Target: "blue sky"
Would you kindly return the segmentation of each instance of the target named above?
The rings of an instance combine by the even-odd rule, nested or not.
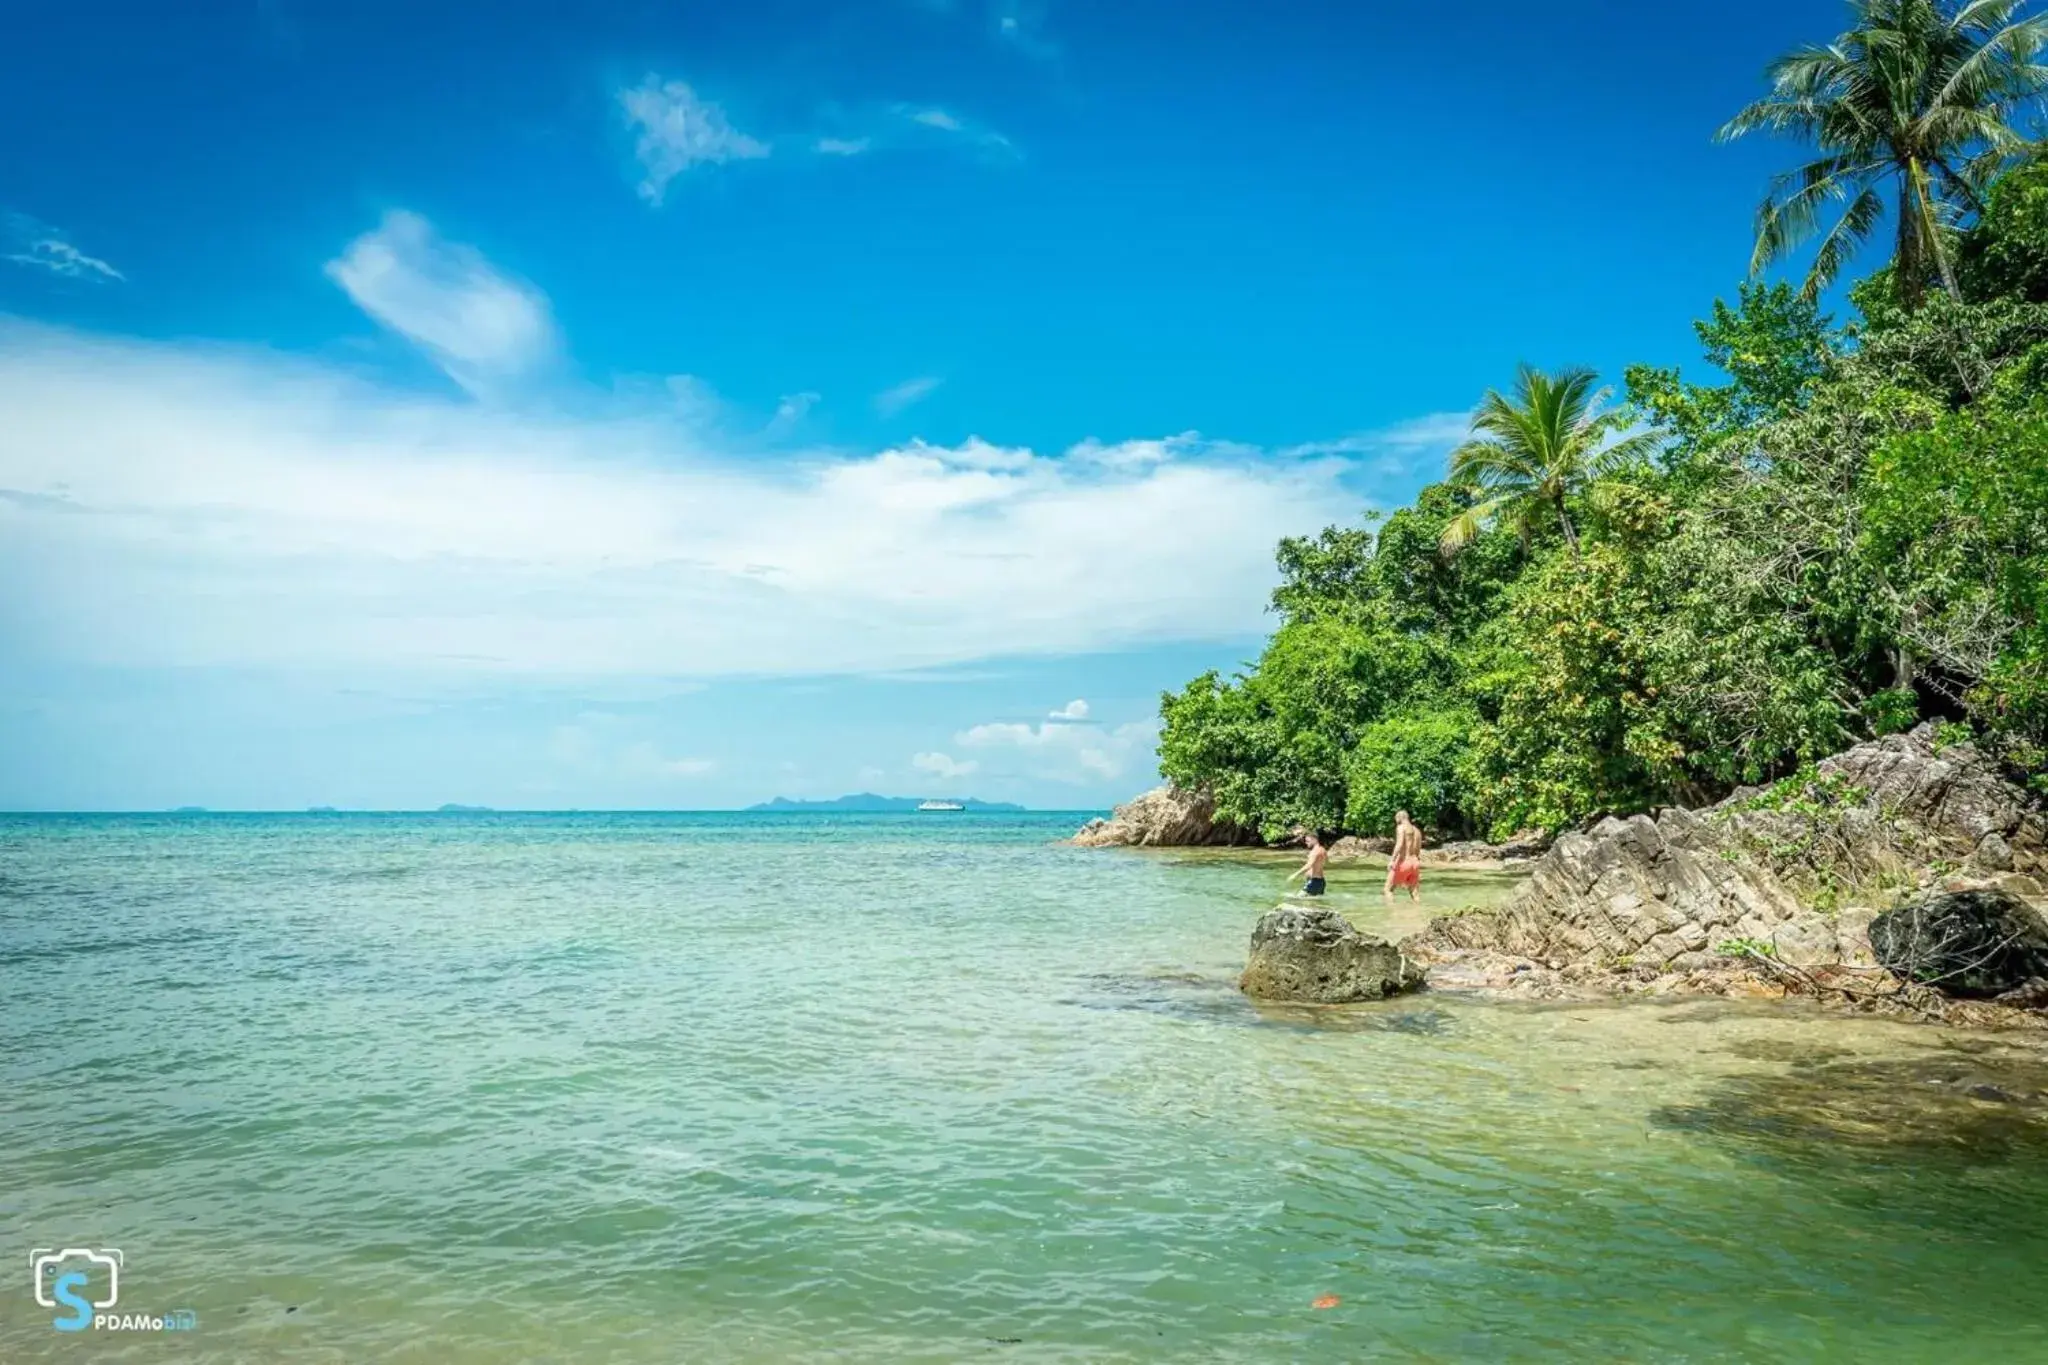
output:
[[[1790,148],[1710,143],[1778,50],[1840,28],[1838,3],[1464,6],[880,0],[831,4],[81,3],[18,12],[0,67],[0,505],[1,807],[712,807],[865,789],[1094,808],[1149,784],[1158,691],[1256,652],[1275,539],[1400,503],[1435,476],[1471,405],[1516,366],[1691,361],[1690,321],[1741,279],[1754,200]]]

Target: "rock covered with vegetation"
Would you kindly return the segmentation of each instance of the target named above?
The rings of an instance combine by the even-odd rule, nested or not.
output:
[[[2002,778],[1995,765],[1970,743],[1943,745],[1935,726],[1857,746],[1767,789],[1741,791],[1712,807],[1602,820],[1590,830],[1563,835],[1501,910],[1436,921],[1422,941],[1438,950],[1489,949],[1560,964],[1586,962],[1679,971],[1709,967],[1721,956],[1759,955],[1798,967],[1871,962],[1869,928],[1875,908],[1952,876],[2003,877],[2016,889],[2039,895],[2048,876],[2048,826],[2030,794]]]
[[[1351,1003],[1382,999],[1423,985],[1426,973],[1393,945],[1359,933],[1342,915],[1332,909],[1283,906],[1265,914],[1253,930],[1248,963],[1239,983],[1242,990],[1255,999],[1309,1003]]]
[[[1159,787],[1115,808],[1110,818],[1092,820],[1074,836],[1073,842],[1084,847],[1135,846],[1240,846],[1263,844],[1259,830],[1217,817],[1214,796],[1203,790],[1186,790],[1169,785]]]

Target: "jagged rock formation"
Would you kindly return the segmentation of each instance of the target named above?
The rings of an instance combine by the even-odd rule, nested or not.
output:
[[[2048,828],[2038,807],[1969,744],[1938,748],[1931,726],[1866,744],[1818,764],[1812,783],[1767,791],[1742,790],[1710,809],[1604,819],[1590,831],[1562,835],[1534,868],[1530,879],[1499,911],[1436,921],[1409,945],[1417,955],[1485,949],[1558,964],[1599,962],[1684,971],[1711,966],[1724,944],[1762,948],[1790,966],[1869,962],[1871,905],[1932,879],[1943,865],[1983,878],[2000,878],[2012,892],[2037,896],[2048,873]]]
[[[1257,999],[1311,1003],[1348,1003],[1380,999],[1423,985],[1426,974],[1394,945],[1358,933],[1340,913],[1330,909],[1283,906],[1263,915],[1253,932],[1248,964],[1239,982],[1244,993]]]
[[[1111,818],[1092,820],[1074,836],[1073,843],[1088,847],[1127,846],[1262,846],[1265,842],[1256,830],[1216,819],[1213,797],[1206,792],[1188,792],[1169,785],[1159,787],[1115,808]]]

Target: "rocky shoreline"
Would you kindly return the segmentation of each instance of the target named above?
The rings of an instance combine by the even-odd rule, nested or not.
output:
[[[1208,792],[1189,792],[1166,784],[1116,807],[1109,818],[1091,820],[1071,838],[1074,844],[1085,847],[1265,847],[1267,841],[1255,830],[1216,819],[1213,797]]]
[[[1207,792],[1191,792],[1169,785],[1160,786],[1116,807],[1109,817],[1090,820],[1070,840],[1080,847],[1209,847],[1290,848],[1300,846],[1300,837],[1271,842],[1254,829],[1216,818],[1213,799]],[[1426,844],[1421,856],[1425,866],[1511,867],[1541,856],[1551,844],[1547,837],[1531,830],[1497,845],[1473,840]],[[1337,862],[1388,856],[1392,840],[1384,837],[1344,836],[1331,845],[1330,857]]]
[[[1860,745],[1772,788],[1743,790],[1712,807],[1604,820],[1589,830],[1562,835],[1534,864],[1529,878],[1500,909],[1443,917],[1392,947],[1401,983],[1525,1000],[1701,995],[1756,999],[1807,998],[1833,1008],[1980,1028],[2048,1028],[2048,822],[2037,802],[1968,744],[1942,745],[1931,726]],[[1269,915],[1254,938],[1253,965],[1272,953],[1279,917],[1304,913],[1286,908]],[[1291,924],[1290,952],[1335,932]],[[1246,990],[1270,999],[1275,974],[1247,971]],[[1345,959],[1357,961],[1367,948],[1345,944]]]

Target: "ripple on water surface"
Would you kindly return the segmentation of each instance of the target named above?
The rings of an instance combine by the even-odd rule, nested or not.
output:
[[[0,822],[1,1246],[116,1245],[127,1255],[123,1302],[199,1313],[189,1339],[95,1338],[89,1358],[243,1361],[758,1360],[1150,1359],[1694,1360],[2035,1358],[2048,1291],[2042,1055],[2024,1043],[1770,1008],[1721,1005],[1505,1006],[1431,995],[1336,1011],[1251,1005],[1233,989],[1249,928],[1293,863],[1264,854],[1145,855],[1058,847],[1071,818],[331,817],[34,820]],[[1408,916],[1502,893],[1499,876],[1432,876],[1422,907],[1385,906],[1374,867],[1338,866],[1331,900],[1369,928],[1400,933]],[[0,1315],[0,1360],[86,1359],[31,1303],[24,1283]]]

